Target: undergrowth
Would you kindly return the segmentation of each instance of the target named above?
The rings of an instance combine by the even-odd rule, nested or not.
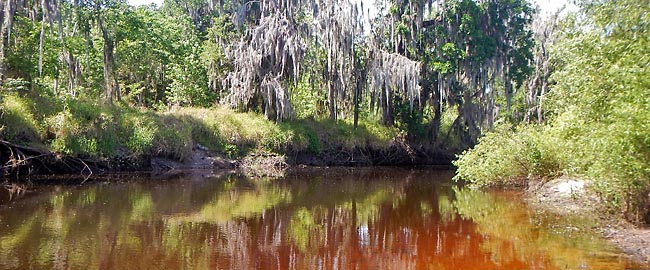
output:
[[[500,124],[495,129],[479,139],[479,143],[472,149],[465,150],[453,164],[458,168],[455,180],[463,180],[479,186],[520,184],[522,180],[533,178],[549,178],[556,177],[562,174],[566,164],[566,157],[563,150],[564,143],[549,136],[548,131],[532,126],[524,126],[513,128],[506,124]]]
[[[71,155],[98,158],[118,156],[157,156],[173,158],[181,161],[189,157],[194,146],[199,145],[232,158],[238,158],[255,151],[262,151],[284,154],[291,152],[307,151],[317,154],[327,148],[341,148],[370,147],[381,149],[388,148],[397,133],[396,129],[361,120],[356,130],[350,122],[325,120],[297,120],[279,123],[267,120],[262,115],[254,113],[240,113],[224,107],[202,108],[192,108],[184,107],[162,112],[138,108],[119,103],[112,105],[103,104],[97,101],[75,98],[33,97],[10,92],[2,95],[0,126],[0,137],[12,142],[42,147],[55,152]]]
[[[506,125],[501,125],[481,138],[475,147],[462,153],[454,163],[458,168],[455,180],[462,180],[476,186],[524,184],[533,179],[551,179],[561,176],[581,178],[590,181],[593,188],[600,196],[605,207],[614,214],[620,213],[633,222],[648,222],[650,200],[648,196],[650,189],[650,165],[647,161],[647,147],[643,151],[636,143],[639,136],[632,136],[630,131],[616,132],[605,126],[600,127],[590,126],[591,132],[575,132],[569,127],[560,123],[555,125],[510,127]]]

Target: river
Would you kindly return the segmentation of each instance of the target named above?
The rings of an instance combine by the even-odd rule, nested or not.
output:
[[[225,172],[189,172],[171,176],[145,176],[99,180],[82,185],[42,186],[21,195],[0,191],[0,269],[401,269],[514,269],[649,269],[628,261],[615,249],[587,229],[592,225],[586,220],[559,217],[530,210],[517,192],[496,190],[478,191],[458,187],[451,180],[453,172],[444,170],[391,168],[337,168],[319,169],[307,168],[288,172],[280,179],[256,179]]]

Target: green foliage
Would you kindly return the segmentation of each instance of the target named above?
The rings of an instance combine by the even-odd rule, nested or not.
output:
[[[183,26],[176,31],[182,32],[175,38],[180,38],[177,43],[173,44],[173,49],[176,53],[172,59],[168,75],[171,81],[167,88],[167,98],[170,104],[192,106],[200,106],[205,107],[211,105],[214,100],[214,93],[208,91],[208,83],[206,71],[201,59],[202,47],[199,39],[189,21],[189,17],[181,17],[181,19],[177,19],[176,23]]]
[[[574,144],[575,161],[572,165],[577,171],[597,180],[596,186],[606,200],[624,211],[632,219],[638,219],[639,213],[647,212],[648,194],[650,187],[650,155],[648,125],[650,121],[650,98],[647,93],[650,88],[650,61],[648,54],[650,27],[647,23],[649,7],[635,1],[601,2],[582,1],[581,5],[586,16],[585,21],[572,21],[577,30],[568,30],[574,35],[568,35],[556,48],[556,58],[572,60],[564,62],[552,78],[558,82],[550,98],[552,112],[555,117],[553,124],[564,139]]]
[[[195,142],[192,138],[192,133],[193,131],[190,124],[177,116],[173,116],[154,114],[151,116],[158,122],[154,125],[165,127],[165,128],[156,133],[154,141],[153,155],[160,156],[164,156],[183,161],[190,156]]]
[[[126,144],[130,151],[136,154],[141,154],[145,153],[150,152],[153,145],[154,139],[157,131],[157,127],[152,126],[153,122],[146,122],[141,119],[136,118],[129,120],[133,121],[132,133],[129,137]]]
[[[13,142],[20,143],[40,143],[40,138],[44,135],[43,128],[35,117],[30,101],[15,94],[3,94],[0,98],[1,101],[0,106],[0,138]]]
[[[228,143],[226,143],[221,147],[223,147],[223,151],[226,156],[230,158],[234,158],[239,156],[240,155],[240,151],[236,145]]]
[[[335,121],[328,119],[320,120],[294,120],[284,125],[286,129],[296,131],[292,134],[295,134],[293,146],[303,148],[298,150],[307,149],[314,153],[319,153],[323,150],[327,149],[331,150],[339,148],[350,150],[357,148],[365,148],[370,147],[376,149],[385,149],[389,147],[392,140],[397,137],[398,129],[384,126],[377,122],[360,119],[358,127],[354,128],[352,121],[348,120]]]
[[[460,140],[457,136],[447,136],[447,134],[451,134],[453,131],[454,122],[458,119],[458,108],[455,106],[451,106],[443,109],[441,113],[441,120],[439,132],[438,137],[441,138],[448,149],[464,149]]]
[[[30,88],[31,83],[30,82],[20,78],[9,78],[4,82],[3,86],[7,91],[19,93],[27,93],[27,91],[31,89]]]
[[[300,119],[307,119],[309,118],[314,119],[319,117],[322,113],[321,104],[325,104],[326,100],[326,97],[312,88],[313,86],[314,75],[308,73],[302,76],[300,80],[296,85],[292,87],[291,96],[291,103],[292,101],[295,116]]]
[[[54,151],[67,154],[72,154],[84,156],[88,155],[95,156],[99,154],[98,144],[96,138],[89,138],[84,135],[79,135],[75,136],[71,136],[63,137],[53,140],[51,146]]]
[[[548,98],[547,123],[541,127],[523,127],[513,131],[502,128],[486,135],[474,149],[464,153],[455,164],[459,167],[457,178],[480,184],[502,183],[512,179],[553,176],[561,173],[593,179],[596,190],[601,194],[603,201],[614,209],[622,210],[630,220],[638,221],[648,214],[648,194],[650,190],[650,134],[648,130],[650,119],[650,98],[647,92],[650,87],[650,61],[647,57],[649,43],[650,27],[643,18],[648,16],[648,5],[640,5],[635,1],[603,2],[583,1],[581,5],[584,18],[579,20],[572,16],[565,21],[563,35],[553,50],[558,66],[552,78],[556,83]]]
[[[203,42],[203,46],[200,58],[205,69],[206,73],[209,90],[215,93],[217,98],[221,97],[222,87],[223,87],[221,81],[231,69],[227,58],[223,44],[226,44],[235,38],[237,33],[229,15],[225,15],[214,18],[213,26],[208,30],[207,39]]]
[[[98,105],[90,102],[69,100],[64,103],[64,109],[51,116],[44,119],[49,133],[48,143],[50,144],[53,151],[69,154],[76,154],[96,156],[102,154],[100,152],[110,150],[106,148],[116,144],[113,142],[107,142],[108,136],[97,136],[100,134],[110,134],[112,130],[112,126],[106,122],[111,115],[100,109]]]
[[[57,136],[45,140],[56,144],[58,150],[68,153],[82,152],[99,156],[115,154],[116,149],[146,154],[186,152],[187,145],[174,145],[171,139],[177,136],[158,126],[161,119],[147,116],[140,121],[154,121],[138,127],[125,122],[138,113],[123,114],[120,110],[129,110],[129,106],[142,108],[145,116],[149,109],[163,111],[178,107],[208,107],[226,103],[226,90],[234,92],[230,97],[244,94],[241,85],[225,85],[224,80],[235,68],[232,54],[236,44],[260,25],[261,3],[219,2],[217,6],[203,0],[167,2],[159,9],[153,5],[136,7],[117,0],[59,1],[44,9],[38,1],[25,2],[17,7],[6,51],[5,87],[34,96],[45,95],[68,107],[36,118],[45,127],[53,123],[62,129],[50,131]],[[375,134],[363,134],[371,128],[383,137],[396,131],[382,131],[372,122],[384,118],[386,124],[394,124],[419,143],[426,143],[432,129],[433,103],[462,106],[479,100],[459,101],[463,91],[478,90],[456,85],[442,85],[443,81],[452,82],[466,81],[454,75],[488,68],[499,63],[491,57],[498,53],[506,54],[513,74],[516,68],[527,65],[525,56],[517,58],[517,50],[524,51],[526,19],[529,13],[524,1],[488,1],[450,0],[435,14],[418,14],[417,10],[425,10],[425,2],[414,2],[407,5],[388,1],[372,30],[375,39],[363,35],[361,16],[349,18],[341,13],[343,9],[332,9],[337,20],[347,20],[334,23],[342,34],[334,40],[325,40],[318,34],[324,24],[317,11],[325,5],[337,5],[342,3],[299,3],[289,7],[291,14],[286,31],[297,38],[288,43],[267,48],[263,58],[250,61],[258,70],[250,72],[254,82],[251,87],[256,88],[270,68],[282,77],[283,100],[288,97],[294,114],[287,112],[287,118],[311,119],[315,121],[331,115],[344,120],[341,132],[332,132],[332,138],[343,138],[342,146],[367,145]],[[242,153],[259,148],[281,151],[306,147],[315,152],[323,150],[322,139],[309,128],[303,133],[275,128],[239,137],[226,125],[221,126],[210,121],[186,118],[180,121],[195,128],[178,136],[184,138],[188,136],[221,150],[232,144]],[[394,95],[381,102],[381,93],[368,89],[370,58],[375,48],[424,63],[421,77],[429,84],[420,83],[418,104],[412,109]],[[264,102],[271,104],[279,96],[262,98],[257,91],[246,105],[261,111]],[[107,93],[120,94],[122,103],[116,107],[104,106],[99,102]],[[357,113],[367,125],[359,131],[350,131],[347,123]],[[270,67],[268,63],[280,61],[278,54],[293,46],[296,52],[281,56],[283,65]],[[439,16],[432,27],[416,27],[431,16]],[[95,139],[95,144],[73,139],[81,135]],[[387,107],[391,115],[379,116],[377,108]],[[485,73],[467,76],[484,78],[495,71]],[[76,111],[87,104],[93,112]],[[382,145],[391,139],[380,139],[371,143]],[[361,140],[349,137],[361,133]],[[336,92],[328,94],[327,84]],[[226,128],[225,132],[212,130],[216,128]],[[100,128],[89,127],[95,124],[104,125]],[[101,117],[109,119],[92,122]],[[397,92],[400,86],[391,86]],[[156,147],[158,141],[165,147]]]
[[[531,177],[541,177],[546,178],[558,176],[562,171],[565,161],[563,146],[560,141],[550,135],[548,131],[532,126],[523,126],[513,130],[506,124],[501,124],[493,131],[488,133],[479,139],[479,143],[473,148],[462,153],[454,163],[458,168],[455,180],[463,180],[478,185],[500,185],[517,184]]]
[[[402,101],[400,97],[396,97],[393,101],[394,102],[395,126],[399,129],[406,132],[412,138],[426,138],[427,126],[428,125],[425,121],[425,117],[424,113],[416,108],[411,107],[408,101]]]

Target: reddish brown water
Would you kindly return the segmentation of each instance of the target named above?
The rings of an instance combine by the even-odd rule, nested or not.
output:
[[[277,180],[250,179],[234,175],[208,175],[192,174],[165,180],[145,179],[109,184],[96,183],[80,187],[46,187],[18,198],[0,197],[0,269],[457,269],[642,269],[627,261],[601,240],[582,229],[584,221],[563,219],[531,213],[515,194],[504,192],[478,192],[454,187],[450,180],[452,173],[448,171],[369,168],[365,169],[327,169],[296,172]]]

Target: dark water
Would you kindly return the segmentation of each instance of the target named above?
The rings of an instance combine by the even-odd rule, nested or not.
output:
[[[505,192],[480,192],[454,187],[450,181],[452,173],[448,171],[371,168],[367,169],[314,169],[293,173],[279,180],[249,179],[238,175],[190,174],[165,180],[145,179],[110,184],[96,183],[79,187],[49,187],[9,200],[6,193],[0,197],[0,269],[617,269],[639,269],[598,238],[585,232],[583,222],[531,213],[516,194]]]

